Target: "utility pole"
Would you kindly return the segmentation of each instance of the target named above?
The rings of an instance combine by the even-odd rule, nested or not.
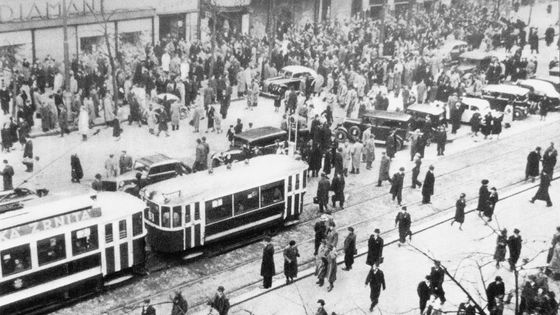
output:
[[[65,87],[66,91],[70,91],[70,74],[69,76],[70,70],[69,54],[68,35],[68,18],[67,5],[66,0],[62,0],[63,12],[63,42],[64,64],[64,75]]]
[[[381,23],[380,28],[381,28],[380,32],[379,47],[379,56],[383,56],[384,45],[385,35],[385,22],[386,8],[387,0],[382,0],[381,15]]]

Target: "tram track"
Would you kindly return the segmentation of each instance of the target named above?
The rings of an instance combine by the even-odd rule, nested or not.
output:
[[[512,144],[515,149],[501,151],[500,154],[490,156],[456,169],[438,175],[438,179],[454,175],[458,173],[491,161],[498,161],[502,158],[519,150],[518,145]],[[216,276],[216,273],[210,273],[184,282],[161,291],[155,295],[167,294],[176,290],[192,286]],[[381,198],[386,197],[389,193],[384,192],[348,205],[345,209],[337,211],[336,213],[343,211],[355,209],[366,204]],[[107,312],[112,313],[122,312],[126,313],[132,309],[141,302],[145,297],[129,300],[123,305],[109,309]],[[236,262],[236,265],[231,265],[221,269],[219,273],[226,273],[238,269],[256,262],[260,260],[260,255],[259,257]],[[378,213],[374,216],[365,218],[357,222],[353,222],[351,226],[360,226],[376,220],[378,218],[386,215],[395,210],[393,209],[382,213]],[[455,208],[453,207],[438,210],[428,215],[417,219],[415,223],[421,221],[427,220],[435,216]],[[317,215],[312,215],[310,218],[302,221],[295,228],[301,230],[309,228],[306,227],[316,219]],[[503,170],[498,168],[495,172],[489,173],[487,177],[490,179],[497,173],[508,173],[514,170],[519,171],[518,163],[516,166]],[[501,190],[513,187],[524,181],[520,180],[497,187]],[[313,242],[313,237],[306,238],[308,239],[298,240],[299,244],[307,244]],[[233,290],[238,291],[255,284],[255,281]],[[288,237],[292,229],[288,229],[281,235],[283,238]],[[309,211],[309,207],[311,203],[305,203],[306,212],[314,213],[314,211]],[[363,189],[363,185],[358,188],[351,191],[352,194]],[[448,157],[463,155],[464,151],[450,155]],[[304,266],[313,260],[302,261],[300,266]],[[537,183],[523,190],[524,191],[535,188]],[[547,136],[545,140],[540,139],[541,142],[546,141],[554,137]],[[394,232],[394,228],[385,232],[384,234]],[[421,202],[415,202],[407,205],[414,206]],[[446,195],[447,189],[438,195]],[[448,188],[455,189],[457,185],[452,185]],[[472,202],[477,196],[468,199]],[[496,143],[489,143],[484,146],[489,146]],[[278,249],[275,254],[282,252]],[[525,137],[531,138],[530,134]],[[313,231],[308,231],[312,235]],[[220,250],[215,253],[219,254]],[[522,155],[526,154],[523,151]],[[440,161],[445,163],[445,160]],[[508,199],[508,196],[503,197]],[[345,227],[339,228],[339,230]]]

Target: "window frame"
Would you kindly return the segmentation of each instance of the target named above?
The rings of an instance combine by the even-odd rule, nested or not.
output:
[[[259,187],[255,187],[249,189],[237,192],[234,195],[233,202],[234,200],[234,216],[238,216],[256,210],[260,209],[260,191]],[[256,206],[247,207],[247,201],[256,197]],[[244,208],[241,212],[237,207],[239,199],[243,199],[244,203],[243,204]],[[253,197],[250,198],[246,195],[255,193],[257,194]],[[239,196],[243,195],[243,197]]]
[[[205,202],[205,219],[206,225],[214,224],[215,223],[232,218],[233,216],[233,195],[229,194],[230,195],[225,195],[221,197],[212,199]],[[229,216],[224,216],[214,217],[210,215],[211,211],[217,211],[218,207],[223,213],[226,213],[227,207],[229,204]]]
[[[36,242],[37,254],[37,259],[39,267],[41,267],[67,258],[66,247],[66,240],[64,232],[63,234],[54,235],[44,239],[39,240]],[[44,242],[49,244],[51,239],[56,239],[56,245],[61,245],[60,252],[61,256],[55,259],[51,260],[44,261],[42,258],[42,254],[43,250],[40,248],[44,246],[42,243]]]
[[[118,225],[119,231],[119,240],[125,239],[128,237],[128,233],[127,220],[125,219],[121,220],[120,219]],[[122,234],[124,230],[124,236]],[[124,226],[124,229],[123,228]]]
[[[183,220],[182,222],[183,217],[182,212],[182,206],[178,205],[171,208],[172,213],[171,216],[171,224],[173,228],[181,228],[183,225]],[[178,213],[178,219],[176,222],[175,219],[175,213]]]
[[[94,251],[99,249],[99,235],[97,227],[97,225],[92,225],[90,226],[82,227],[82,228],[75,230],[71,231],[71,240],[72,252],[72,256],[78,256],[89,252]],[[91,230],[90,231],[90,235],[89,237],[94,240],[95,240],[95,247],[90,248],[83,251],[78,251],[76,247],[77,236],[77,232],[86,230],[87,229]],[[91,243],[93,242],[88,242]]]
[[[140,214],[140,213],[136,213],[132,215],[132,233],[133,237],[143,234],[144,230],[144,225],[142,220],[142,216],[140,215],[140,219],[139,226],[137,221],[138,219],[138,214]]]
[[[260,186],[260,200],[261,208],[262,208],[280,203],[285,201],[286,198],[285,193],[285,180],[280,180],[275,182],[268,184]],[[264,199],[266,195],[265,191],[267,191],[270,189],[277,189],[275,188],[279,188],[281,193],[281,199],[277,201],[272,200],[272,202],[268,203],[264,201]],[[274,193],[274,190],[271,191]]]
[[[31,247],[29,243],[25,244],[19,245],[0,251],[0,264],[2,271],[2,276],[7,277],[27,271],[32,269]],[[15,266],[13,271],[9,273],[5,272],[8,271],[4,262],[4,256],[8,254],[12,257],[13,255],[13,250],[15,250],[24,249],[27,253],[27,265],[24,269],[19,271],[15,271]],[[21,263],[25,265],[25,259]],[[15,260],[16,258],[10,258]]]
[[[161,227],[167,228],[171,228],[171,207],[167,206],[162,206],[161,209]],[[168,213],[167,224],[164,224],[165,217],[164,213]]]

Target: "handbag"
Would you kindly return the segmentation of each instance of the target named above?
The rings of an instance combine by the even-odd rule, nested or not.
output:
[[[319,199],[316,195],[314,198],[313,196],[313,203],[315,204],[319,204]]]

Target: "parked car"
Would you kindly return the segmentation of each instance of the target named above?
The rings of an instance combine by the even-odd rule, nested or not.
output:
[[[471,73],[477,71],[485,72],[488,68],[493,58],[491,54],[481,50],[474,50],[470,51],[463,52],[459,57],[459,64],[456,69],[462,74]]]
[[[397,150],[401,150],[408,136],[411,119],[411,115],[401,112],[392,112],[377,110],[372,110],[367,112],[357,119],[346,118],[342,124],[343,125],[336,127],[335,134],[339,142],[345,141],[347,139],[360,139],[364,130],[368,128],[372,128],[372,134],[375,136],[376,142],[384,143],[393,129],[396,130],[397,138]]]
[[[444,43],[443,45],[438,51],[439,54],[443,59],[444,64],[450,65],[451,64],[457,64],[459,60],[459,56],[466,51],[467,51],[468,45],[466,42],[458,40],[454,40]]]
[[[185,162],[172,158],[160,153],[153,155],[142,157],[134,161],[132,170],[119,175],[115,177],[108,178],[102,180],[102,186],[104,191],[123,191],[127,192],[136,185],[136,174],[141,173],[141,179],[144,180],[146,185],[152,184],[158,182],[181,175],[192,173],[192,168],[188,166]]]
[[[518,80],[516,83],[517,85],[532,90],[529,99],[533,102],[541,102],[545,94],[550,100],[553,108],[556,109],[560,106],[560,94],[552,83],[543,80],[535,79],[529,79],[525,80]]]
[[[493,117],[499,117],[503,116],[503,112],[498,111],[491,109],[490,103],[488,100],[477,98],[468,97],[464,97],[460,99],[463,112],[461,118],[461,123],[469,124],[474,113],[479,112],[482,116],[489,112],[491,113]]]
[[[551,83],[557,92],[560,93],[560,76],[540,76],[535,78],[537,80],[539,80]]]
[[[520,120],[526,118],[529,112],[530,103],[529,102],[529,98],[530,90],[519,86],[506,84],[486,85],[482,90],[482,98],[488,101],[490,104],[491,109],[503,112],[507,104],[511,104],[514,107],[513,120]]]
[[[240,161],[259,155],[272,154],[276,153],[276,150],[279,142],[285,142],[288,138],[288,134],[286,130],[274,127],[267,126],[265,127],[253,128],[235,135],[234,136],[233,145],[229,150],[221,152],[215,153],[211,156],[212,167],[217,167],[227,162]]]
[[[266,96],[274,97],[278,95],[284,95],[285,92],[292,87],[297,91],[299,91],[301,81],[309,79],[312,81],[317,77],[317,73],[312,69],[302,66],[293,65],[284,67],[280,72],[278,77],[270,78],[264,81],[263,86],[261,90],[261,95]]]

